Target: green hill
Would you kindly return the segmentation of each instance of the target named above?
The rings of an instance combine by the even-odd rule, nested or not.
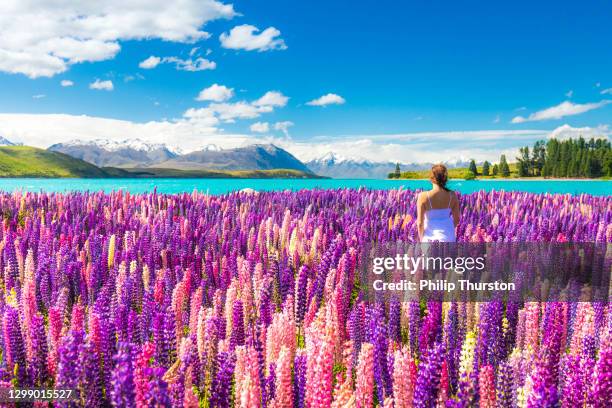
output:
[[[91,164],[79,159],[60,153],[27,146],[0,146],[0,177],[30,177],[53,178],[58,177],[87,178],[108,177],[105,171]]]
[[[166,168],[133,168],[129,169],[108,167],[101,168],[89,163],[62,153],[26,146],[0,146],[0,178],[18,177],[49,178],[146,178],[150,177],[167,178],[320,178],[313,174],[297,170],[285,169],[259,170],[182,170]]]

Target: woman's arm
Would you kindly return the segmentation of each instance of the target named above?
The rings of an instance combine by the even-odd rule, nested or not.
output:
[[[420,193],[417,199],[417,221],[416,219],[418,235],[419,242],[421,241],[424,234],[424,204],[423,193]]]
[[[458,225],[460,220],[460,206],[458,198],[456,194],[457,193],[451,193],[453,196],[451,202],[452,216],[454,225],[455,229]]]

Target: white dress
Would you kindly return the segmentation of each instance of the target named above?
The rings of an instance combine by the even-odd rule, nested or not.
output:
[[[455,226],[452,217],[452,212],[450,206],[452,198],[452,192],[450,195],[449,203],[447,208],[437,209],[433,209],[431,203],[430,198],[428,193],[426,193],[429,204],[429,208],[424,215],[424,232],[422,242],[432,242],[436,241],[441,242],[456,242]]]

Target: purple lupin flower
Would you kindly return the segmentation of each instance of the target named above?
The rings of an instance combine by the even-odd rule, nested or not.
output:
[[[392,395],[392,382],[387,360],[388,342],[388,330],[386,326],[382,306],[382,304],[377,304],[373,309],[370,318],[369,333],[371,342],[374,346],[374,377],[376,385],[377,396],[379,401],[384,401],[385,397]]]
[[[429,301],[427,305],[427,314],[425,317],[421,330],[419,338],[419,344],[421,355],[425,355],[428,350],[432,349],[434,344],[438,341],[441,334],[441,321],[442,303],[438,301]]]
[[[306,292],[308,280],[309,271],[308,267],[305,265],[300,268],[296,281],[295,296],[295,307],[296,323],[300,326],[302,322],[306,311],[306,306],[307,296]]]
[[[233,350],[238,346],[244,345],[245,339],[244,320],[243,305],[241,300],[237,300],[233,302],[232,315],[232,330],[230,338],[230,349]]]
[[[30,373],[30,377],[34,385],[39,386],[44,386],[48,378],[47,362],[48,348],[43,316],[37,314],[32,317],[31,323],[32,341],[31,347],[33,351],[32,359],[29,364]]]
[[[419,346],[419,336],[421,323],[420,310],[419,302],[415,301],[410,301],[408,307],[409,334],[410,347],[413,353],[415,353]]]
[[[79,360],[82,365],[80,372],[81,376],[80,380],[82,393],[81,397],[86,407],[102,407],[108,405],[105,400],[103,391],[104,387],[103,383],[103,379],[101,375],[101,363],[99,354],[95,349],[95,347],[89,340],[79,346]]]
[[[80,374],[82,370],[82,366],[79,361],[79,348],[83,340],[83,332],[70,331],[63,339],[62,343],[58,350],[59,360],[57,370],[56,388],[77,389],[79,385]],[[63,407],[68,407],[74,405],[70,402],[58,401],[58,406]]]
[[[393,298],[389,305],[389,314],[388,323],[389,339],[395,342],[401,342],[400,322],[401,306],[399,302],[396,298]]]
[[[588,402],[594,407],[608,407],[612,406],[612,347],[609,343],[602,345],[597,362],[593,371],[592,386],[588,398]]]
[[[414,404],[415,408],[431,408],[435,406],[440,384],[442,364],[444,357],[444,346],[440,343],[435,343],[431,349],[427,351],[425,359],[420,362],[414,394]]]
[[[212,383],[210,402],[210,408],[223,408],[231,406],[231,400],[232,380],[235,362],[233,356],[225,352],[221,352],[217,354],[216,363],[216,374]]]
[[[564,363],[565,380],[563,386],[563,406],[572,407],[584,407],[586,396],[586,387],[584,381],[584,375],[580,356],[570,355],[565,356]]]
[[[533,383],[533,388],[527,399],[527,408],[546,407],[559,407],[559,396],[555,379],[554,358],[547,349],[543,349],[543,351],[535,366],[531,376]]]
[[[26,356],[23,336],[22,335],[18,311],[13,307],[7,304],[4,311],[3,329],[4,339],[4,349],[6,353],[6,359],[9,369],[14,372],[19,386],[23,387],[29,385],[29,381],[26,364]]]
[[[146,396],[147,402],[147,406],[159,408],[165,407],[169,408],[172,406],[168,390],[168,385],[162,378],[164,373],[164,369],[160,367],[156,368],[151,368],[147,369],[151,379],[149,383],[148,391]]]
[[[512,367],[506,360],[499,365],[496,384],[496,403],[499,408],[511,408],[515,406],[514,399],[515,391],[513,385],[514,383],[512,377]]]
[[[294,400],[296,408],[305,408],[306,382],[307,360],[306,353],[300,353],[302,354],[297,354],[294,360],[294,370],[295,374],[294,391]]]
[[[112,387],[110,391],[110,400],[113,406],[118,407],[135,407],[135,389],[133,373],[134,369],[133,361],[134,357],[134,353],[133,346],[129,343],[119,343],[117,352],[114,357],[114,361],[115,365],[111,375],[111,383]]]

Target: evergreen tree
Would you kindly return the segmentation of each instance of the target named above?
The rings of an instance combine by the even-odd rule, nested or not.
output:
[[[605,139],[596,139],[592,138],[587,141],[581,136],[577,139],[570,139],[562,141],[553,138],[547,141],[537,141],[531,150],[531,155],[529,155],[529,147],[524,147],[519,150],[520,154],[517,158],[519,175],[523,176],[566,177],[587,177],[592,178],[606,176],[610,176],[612,172],[611,143]],[[500,171],[502,171],[502,166],[500,162]]]
[[[401,176],[401,171],[399,163],[396,163],[395,171],[394,175],[396,176],[394,177],[399,179]]]
[[[492,174],[493,176],[497,176],[499,171],[499,166],[496,164],[494,164],[492,168]]]
[[[499,170],[503,178],[504,177],[509,177],[510,175],[510,171],[509,166],[507,162],[506,157],[505,155],[501,155],[500,160]]]
[[[473,158],[470,162],[469,167],[469,172],[470,172],[475,176],[479,175],[478,174],[477,167],[474,159]]]
[[[517,168],[519,177],[527,177],[531,175],[531,160],[529,154],[529,147],[523,147],[519,149],[520,156],[516,158],[518,162]]]
[[[482,171],[483,176],[489,176],[490,168],[490,163],[487,161],[486,160],[483,164]]]

